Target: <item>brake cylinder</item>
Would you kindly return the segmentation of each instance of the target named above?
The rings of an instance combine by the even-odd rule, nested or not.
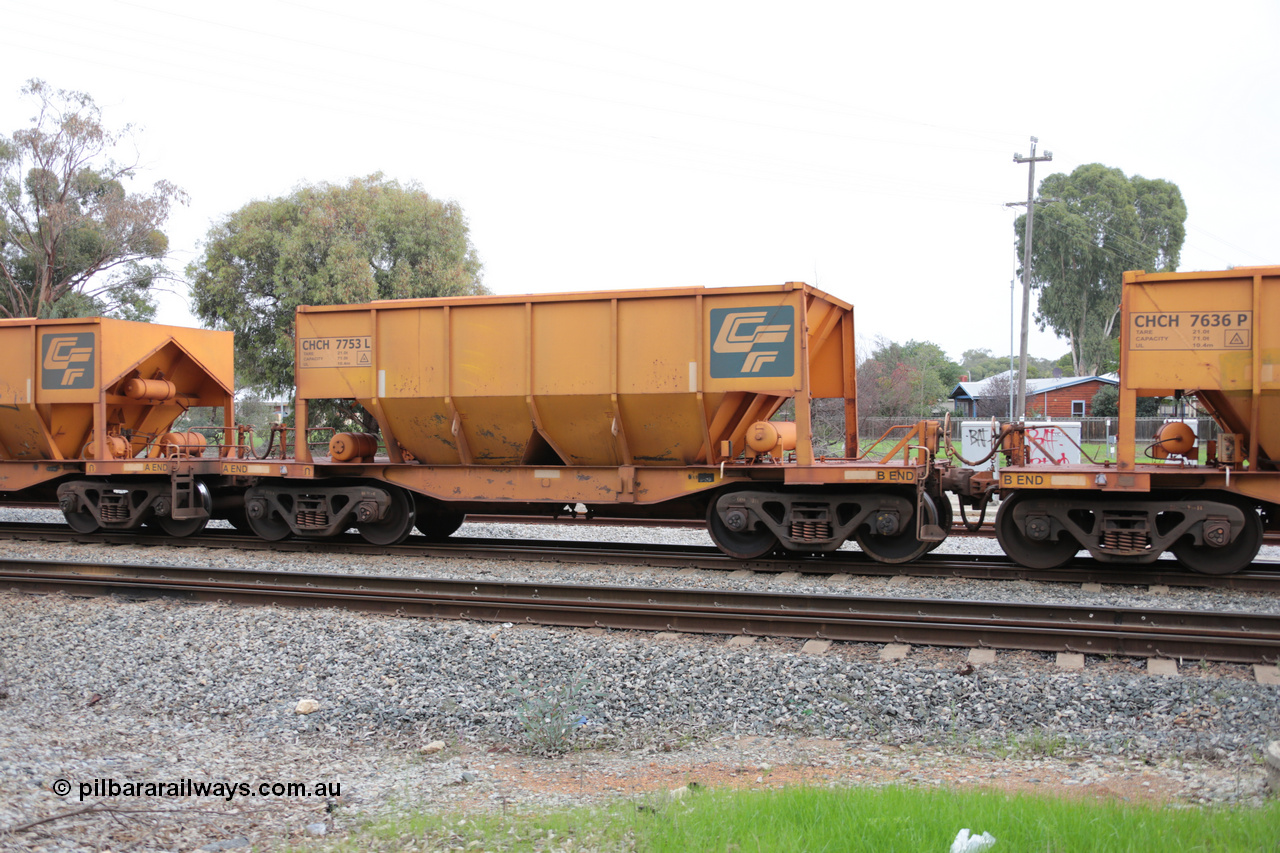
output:
[[[794,450],[796,443],[796,423],[790,422],[757,421],[747,429],[745,439],[748,449],[759,455],[768,454],[777,457],[789,450]]]
[[[108,458],[124,458],[129,455],[130,443],[126,438],[117,434],[109,434],[105,436]],[[91,437],[84,449],[82,456],[87,459],[96,459],[96,437]]]
[[[127,398],[142,400],[165,401],[175,399],[177,395],[176,385],[172,381],[161,379],[144,379],[135,377],[126,381],[121,388],[122,394]]]
[[[173,457],[181,455],[201,457],[208,442],[203,434],[193,431],[187,432],[172,432],[162,435],[158,442],[160,449],[160,455],[166,457]]]
[[[365,459],[371,459],[377,452],[378,441],[376,436],[365,433],[336,433],[330,440],[329,447],[330,455],[333,461],[344,462]]]

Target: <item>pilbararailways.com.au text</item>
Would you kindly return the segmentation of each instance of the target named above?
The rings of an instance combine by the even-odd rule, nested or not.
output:
[[[160,797],[164,798],[217,797],[229,802],[238,797],[341,797],[341,782],[334,781],[302,782],[264,782],[258,783],[221,781],[209,782],[184,778],[172,781],[117,781],[113,779],[95,779],[77,784],[79,800],[124,797]],[[67,796],[73,789],[72,783],[65,779],[57,779],[50,788],[59,796]]]

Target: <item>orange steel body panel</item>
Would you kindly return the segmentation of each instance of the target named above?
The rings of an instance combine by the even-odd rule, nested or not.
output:
[[[1132,407],[1137,396],[1168,396],[1177,391],[1195,395],[1217,419],[1223,431],[1243,435],[1250,469],[1259,470],[1267,460],[1280,460],[1280,267],[1256,267],[1217,272],[1162,274],[1126,273],[1122,307],[1121,383],[1121,419],[1132,427]],[[1120,457],[1121,466],[1134,464],[1135,458]]]
[[[814,397],[845,397],[850,431],[856,423],[852,306],[806,285],[790,283],[773,287],[677,289],[391,301],[354,306],[302,307],[297,314],[297,379],[300,413],[311,399],[354,398],[378,419],[392,461],[416,461],[424,466],[636,468],[719,465],[721,441],[731,441],[736,456],[751,422],[768,419],[792,396],[797,400],[797,460],[813,463],[808,400]],[[856,447],[850,433],[846,452]]]
[[[151,453],[155,439],[164,434],[187,407],[223,406],[229,430],[234,424],[232,406],[234,379],[232,334],[103,318],[47,320],[24,319],[0,320],[0,351],[7,355],[0,363],[0,492],[21,488],[81,466],[32,466],[32,462],[69,462],[95,458],[103,472],[119,466],[112,461]],[[124,385],[134,378],[172,381],[175,394],[166,400],[125,397]],[[107,436],[125,436],[123,456],[112,456]],[[166,388],[161,382],[149,387]]]

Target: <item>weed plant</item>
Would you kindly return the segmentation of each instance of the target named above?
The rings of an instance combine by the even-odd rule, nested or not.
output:
[[[600,693],[583,672],[560,684],[536,686],[524,681],[515,691],[520,700],[516,713],[532,752],[539,755],[550,756],[560,755],[569,751],[579,730],[588,723],[597,706]]]

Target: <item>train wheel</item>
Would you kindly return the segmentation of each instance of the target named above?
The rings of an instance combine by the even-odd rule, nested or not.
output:
[[[209,514],[212,509],[212,498],[207,486],[202,482],[196,481],[195,490],[206,512],[204,517],[189,519],[175,519],[169,516],[151,518],[167,535],[177,538],[189,537],[203,530],[210,518]]]
[[[713,499],[709,506],[707,516],[707,530],[716,546],[725,554],[736,559],[748,560],[759,558],[773,551],[778,545],[777,537],[768,528],[761,526],[751,530],[737,531],[731,530],[724,522],[717,511],[718,499]]]
[[[64,516],[67,523],[76,533],[87,534],[96,532],[100,529],[100,525],[92,513],[87,511],[79,510],[64,511]]]
[[[938,524],[949,536],[954,520],[954,511],[948,494],[943,493],[939,500],[933,501],[937,510]],[[930,542],[927,551],[932,552],[946,540],[941,540],[936,542]]]
[[[1264,530],[1262,520],[1254,508],[1245,503],[1232,503],[1244,512],[1245,520],[1244,530],[1231,542],[1223,547],[1194,544],[1194,540],[1184,539],[1173,545],[1170,549],[1180,564],[1195,572],[1211,575],[1222,575],[1235,573],[1250,565],[1256,556],[1262,543]]]
[[[375,522],[358,525],[357,529],[365,540],[371,544],[380,545],[393,545],[401,542],[411,534],[417,517],[414,500],[402,489],[388,486],[387,491],[392,499],[385,518]]]
[[[897,535],[887,536],[870,532],[864,528],[860,528],[856,535],[856,540],[860,548],[878,562],[889,564],[897,564],[909,562],[917,559],[940,543],[919,540],[916,535],[916,527],[913,517]],[[939,524],[939,513],[936,505],[931,497],[926,494],[920,497],[927,515],[928,523]]]
[[[256,496],[252,489],[246,493],[245,514],[249,528],[254,535],[266,541],[279,541],[288,537],[291,533],[291,529],[288,523],[271,509],[271,505],[264,497]]]
[[[417,496],[415,500],[416,518],[415,525],[420,533],[430,541],[439,541],[447,538],[459,529],[465,518],[465,514],[450,507],[446,504],[423,496]]]
[[[1003,499],[995,520],[995,530],[998,541],[1005,554],[1023,567],[1033,569],[1051,569],[1061,567],[1070,561],[1080,549],[1078,541],[1068,533],[1061,532],[1058,539],[1038,541],[1027,538],[1013,516],[1014,509],[1021,501],[1019,494]]]

